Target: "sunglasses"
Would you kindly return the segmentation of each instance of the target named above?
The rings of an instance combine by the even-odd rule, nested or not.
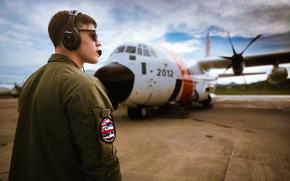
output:
[[[89,35],[92,40],[96,42],[97,42],[98,36],[96,32],[96,30],[88,29],[78,29],[79,32],[83,32],[81,31],[85,32],[89,32]]]

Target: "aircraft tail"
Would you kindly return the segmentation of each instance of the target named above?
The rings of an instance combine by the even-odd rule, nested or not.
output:
[[[210,57],[210,42],[211,44],[210,39],[210,34],[211,33],[207,32],[206,40],[205,55],[206,59],[208,57]]]

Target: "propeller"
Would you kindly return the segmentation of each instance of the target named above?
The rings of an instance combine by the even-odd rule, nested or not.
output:
[[[237,53],[232,42],[229,32],[228,33],[228,39],[230,43],[233,53],[233,55],[231,57],[227,56],[219,56],[222,58],[226,59],[231,60],[230,64],[229,65],[226,69],[224,73],[222,74],[225,74],[228,69],[234,66],[232,65],[235,64],[242,64],[245,60],[243,56],[243,53],[258,39],[263,35],[260,34],[256,36],[256,37],[251,40],[241,53]]]

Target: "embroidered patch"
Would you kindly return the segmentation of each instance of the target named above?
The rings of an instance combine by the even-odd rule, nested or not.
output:
[[[114,140],[116,136],[114,124],[112,120],[108,118],[104,118],[101,123],[101,137],[104,142],[108,143],[112,143]]]

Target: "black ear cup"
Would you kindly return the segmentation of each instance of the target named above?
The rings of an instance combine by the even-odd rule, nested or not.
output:
[[[78,30],[74,27],[70,25],[67,25],[63,27],[61,31],[61,41],[62,41],[64,46],[69,50],[75,50],[79,48],[81,39],[80,38]]]
[[[69,16],[67,24],[62,28],[60,34],[60,38],[64,46],[69,50],[75,50],[79,48],[81,41],[79,34],[79,32],[75,26],[74,28],[74,24],[75,18],[80,12],[77,11],[77,10],[73,10],[69,12]]]

